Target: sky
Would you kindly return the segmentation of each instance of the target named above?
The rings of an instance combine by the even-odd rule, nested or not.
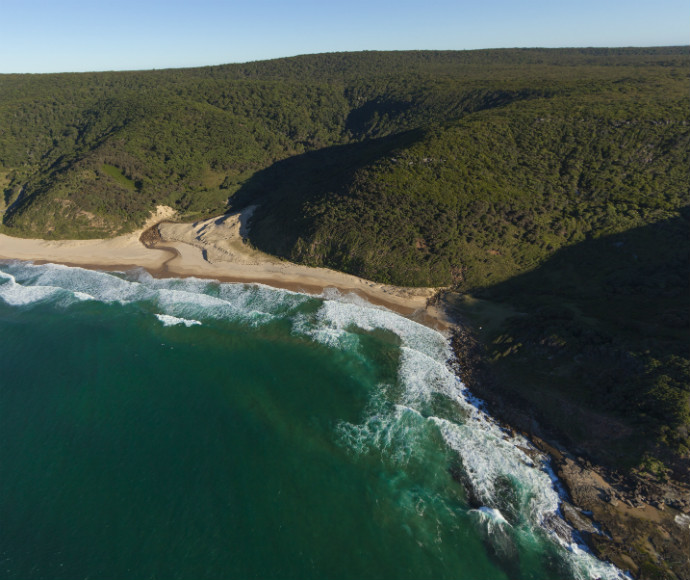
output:
[[[255,0],[0,0],[0,73],[68,72],[173,68],[253,61],[302,54],[345,51],[430,49],[453,50],[516,47],[657,46],[690,44],[690,2],[684,0]]]

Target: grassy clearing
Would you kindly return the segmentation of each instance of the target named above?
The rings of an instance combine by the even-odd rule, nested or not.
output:
[[[121,169],[113,165],[108,164],[104,163],[101,167],[102,172],[114,180],[120,185],[123,186],[131,191],[135,191],[136,187],[135,182],[124,174]]]
[[[18,190],[15,188],[11,188],[12,179],[11,176],[12,172],[10,169],[6,171],[0,171],[0,212],[4,212],[7,207],[15,200],[18,194]]]

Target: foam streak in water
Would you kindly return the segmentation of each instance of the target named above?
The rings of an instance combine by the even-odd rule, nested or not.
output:
[[[125,273],[103,272],[52,264],[38,266],[22,262],[6,262],[0,274],[0,298],[11,305],[24,306],[57,297],[61,297],[63,306],[86,300],[93,300],[109,304],[155,304],[161,315],[188,320],[232,320],[256,326],[273,320],[278,316],[287,315],[311,298],[293,292],[270,289],[264,286],[237,284],[226,284],[194,278],[178,279],[155,279],[142,269]]]
[[[360,454],[376,448],[385,456],[397,462],[418,452],[414,443],[425,423],[430,422],[436,427],[447,445],[457,453],[473,493],[483,505],[477,512],[492,528],[517,527],[512,533],[526,543],[536,536],[545,536],[565,548],[562,554],[576,578],[626,578],[612,565],[599,561],[575,543],[555,533],[563,526],[570,530],[559,514],[560,498],[543,464],[536,465],[521,448],[531,448],[530,442],[521,437],[510,437],[469,397],[449,364],[452,354],[447,340],[439,333],[380,308],[368,308],[335,298],[326,300],[312,321],[301,320],[294,330],[335,348],[357,348],[357,341],[347,340],[358,330],[384,329],[397,335],[402,342],[398,380],[403,389],[399,399],[385,402],[386,393],[395,392],[390,385],[382,385],[370,408],[370,414],[361,425],[341,424],[339,428],[342,440]],[[430,402],[439,395],[453,402],[464,421],[433,416]],[[501,543],[510,545],[506,537]]]
[[[196,320],[191,320],[172,316],[163,314],[155,314],[156,318],[166,326],[184,325],[188,327],[197,325],[201,325],[202,323]]]
[[[53,286],[29,286],[18,283],[14,276],[4,272],[0,272],[0,299],[12,306],[26,306],[46,300],[59,294],[61,289]]]
[[[255,327],[285,317],[291,321],[293,333],[364,358],[362,332],[390,333],[394,345],[400,345],[398,373],[395,384],[381,384],[373,396],[361,424],[343,423],[337,427],[341,440],[356,453],[367,453],[377,449],[384,461],[391,461],[398,469],[406,469],[423,450],[431,432],[437,442],[443,442],[444,454],[452,452],[461,464],[464,477],[482,508],[477,512],[479,520],[486,520],[505,537],[504,547],[545,540],[557,545],[573,576],[580,578],[619,578],[623,575],[613,566],[601,562],[555,531],[566,525],[559,514],[559,497],[546,470],[519,449],[530,445],[524,438],[509,436],[469,398],[449,363],[452,353],[448,340],[439,333],[380,307],[371,307],[351,297],[330,294],[323,297],[320,307],[313,297],[254,285],[228,284],[196,279],[155,279],[143,271],[116,274],[52,265],[37,266],[24,263],[0,263],[0,299],[9,305],[20,307],[47,300],[70,306],[87,300],[139,308],[153,321],[152,312],[163,325],[197,326],[212,321],[231,321]]]

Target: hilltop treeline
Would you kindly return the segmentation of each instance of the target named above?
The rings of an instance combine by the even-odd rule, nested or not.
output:
[[[289,185],[290,219],[309,221],[309,234],[285,229],[281,254],[310,263],[325,264],[379,279],[406,284],[447,284],[459,279],[457,269],[473,270],[465,257],[456,260],[457,251],[484,252],[491,241],[463,240],[451,232],[466,213],[483,212],[491,223],[496,216],[524,214],[525,205],[543,205],[533,197],[535,183],[560,206],[578,190],[585,203],[592,196],[632,197],[628,202],[638,204],[639,174],[630,179],[620,167],[636,155],[645,162],[636,172],[658,182],[641,184],[677,196],[677,175],[669,175],[669,187],[660,179],[687,147],[684,69],[688,51],[684,48],[657,49],[519,50],[326,54],[207,68],[154,71],[40,75],[0,75],[0,183],[5,227],[13,234],[54,238],[108,236],[139,226],[155,204],[166,203],[193,217],[222,212],[236,191],[247,189],[259,196],[271,193],[270,167],[287,158],[308,178]],[[319,231],[348,230],[343,218],[324,211],[329,203],[349,213],[354,200],[368,208],[377,190],[396,191],[396,202],[424,221],[429,210],[446,215],[453,222],[431,230],[418,223],[402,229],[393,219],[387,228],[399,238],[382,263],[373,265],[355,243],[322,240]],[[313,151],[328,156],[334,146],[336,173],[350,170],[351,182],[333,184],[309,178]],[[371,206],[360,243],[372,243],[378,221],[377,208]],[[496,208],[486,212],[472,205],[478,198]],[[388,138],[377,158],[372,140]],[[445,247],[437,265],[428,259]],[[531,237],[563,230],[549,227]],[[580,173],[592,157],[597,166]],[[261,216],[257,216],[256,233],[261,239]]]
[[[620,424],[621,435],[599,459],[620,465],[641,465],[658,474],[684,473],[690,444],[688,266],[687,208],[690,159],[690,107],[687,97],[689,47],[636,49],[544,49],[326,54],[196,69],[49,75],[0,75],[0,207],[6,234],[57,239],[111,236],[135,229],[157,204],[171,205],[190,220],[256,204],[249,240],[260,249],[305,264],[330,267],[392,284],[450,286],[515,310],[482,335],[491,363],[515,394],[533,406],[542,422],[555,424],[565,440],[583,440],[582,426],[566,420],[573,404],[603,424]],[[545,359],[550,372],[538,376],[531,370]]]

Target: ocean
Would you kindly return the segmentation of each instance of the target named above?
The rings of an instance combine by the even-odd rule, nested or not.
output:
[[[560,516],[558,488],[545,459],[523,451],[530,443],[509,433],[489,417],[458,380],[447,338],[434,330],[354,296],[328,291],[318,297],[258,285],[221,283],[202,279],[155,279],[143,270],[114,272],[0,261],[0,579],[242,579],[508,579],[623,578],[622,572],[590,555]]]

